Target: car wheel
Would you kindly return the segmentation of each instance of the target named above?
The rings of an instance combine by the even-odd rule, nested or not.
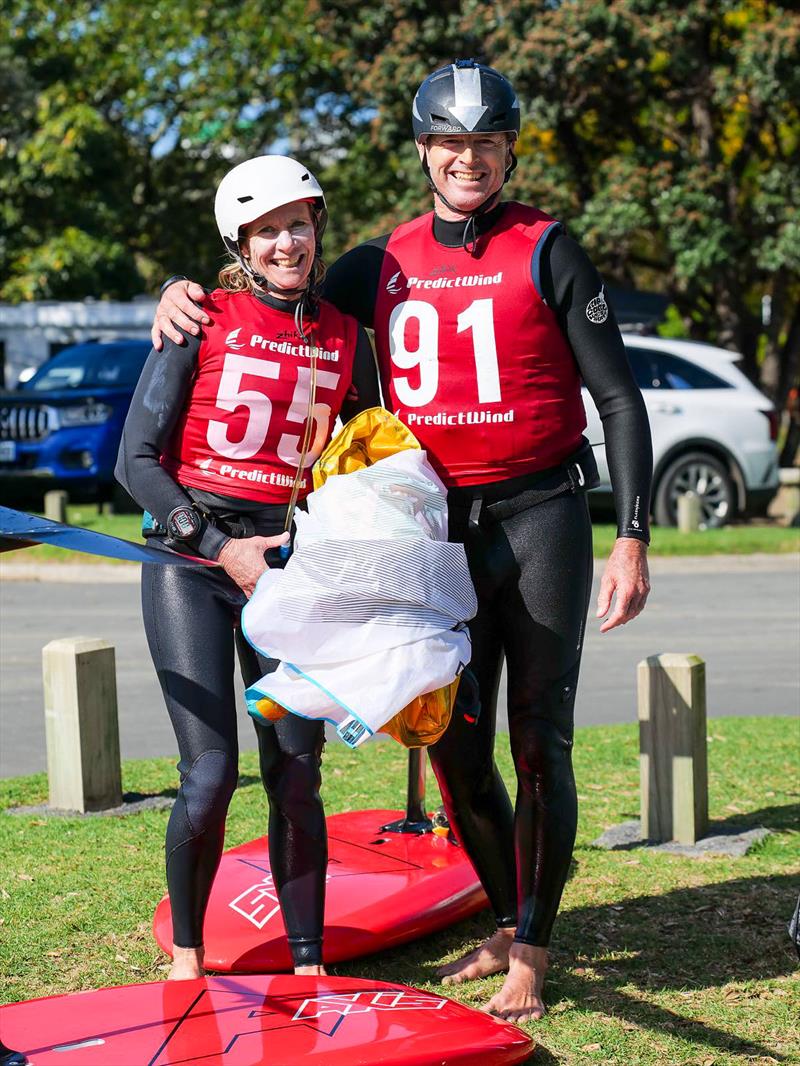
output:
[[[701,499],[701,524],[703,528],[713,528],[722,526],[732,519],[736,510],[736,499],[734,486],[730,474],[721,460],[707,452],[695,451],[682,455],[670,463],[660,479],[655,494],[654,517],[659,525],[676,525],[678,498],[689,491],[695,492]]]

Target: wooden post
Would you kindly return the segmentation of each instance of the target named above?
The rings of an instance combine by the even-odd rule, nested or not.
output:
[[[114,647],[104,640],[86,637],[74,637],[52,641],[43,648],[43,665],[49,798],[50,806],[57,809],[84,811],[107,809],[121,804],[122,796]]]
[[[61,490],[52,490],[45,493],[44,500],[45,517],[50,520],[62,523],[66,522],[67,516],[68,492]]]
[[[641,838],[663,842],[673,840],[687,844],[694,844],[708,829],[708,788],[707,763],[705,662],[697,655],[673,654],[652,655],[638,664],[638,713],[640,729]]]
[[[679,496],[677,502],[677,522],[679,530],[684,533],[697,531],[700,527],[701,519],[701,502],[699,496],[692,490]]]

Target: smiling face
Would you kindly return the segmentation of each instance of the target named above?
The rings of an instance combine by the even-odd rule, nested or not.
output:
[[[436,212],[444,219],[456,221],[474,211],[503,186],[506,171],[511,162],[511,141],[506,134],[483,133],[456,135],[430,135],[417,145],[421,160],[426,155],[431,179],[435,187],[455,210],[436,200]]]
[[[243,256],[248,259],[255,272],[261,274],[277,289],[296,290],[304,287],[313,265],[316,246],[316,235],[310,203],[297,201],[268,212],[244,227],[241,245]],[[273,292],[275,296],[282,298],[280,292]]]

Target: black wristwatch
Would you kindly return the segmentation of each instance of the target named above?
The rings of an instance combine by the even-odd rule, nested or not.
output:
[[[179,541],[189,541],[198,535],[202,528],[202,519],[196,510],[188,505],[182,505],[172,510],[167,519],[167,533],[171,539]]]
[[[189,279],[182,275],[173,275],[164,281],[160,287],[160,295],[163,295],[167,288],[171,286],[173,283]]]

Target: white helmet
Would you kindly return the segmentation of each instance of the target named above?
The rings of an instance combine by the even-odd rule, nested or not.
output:
[[[278,155],[265,155],[250,159],[236,166],[224,176],[217,189],[215,200],[215,215],[218,228],[227,249],[252,276],[252,269],[240,254],[239,239],[241,227],[274,209],[296,201],[310,200],[314,203],[318,255],[322,237],[327,221],[327,211],[323,191],[314,175],[303,165],[290,157]]]

